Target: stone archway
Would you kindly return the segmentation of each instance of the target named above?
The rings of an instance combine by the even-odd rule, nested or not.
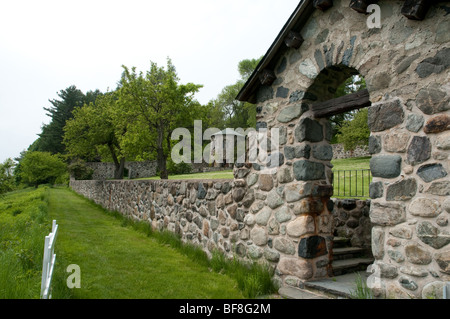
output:
[[[410,21],[403,2],[379,1],[382,17],[381,29],[368,29],[365,16],[348,9],[348,0],[329,1],[325,11],[314,9],[315,1],[302,1],[237,98],[257,104],[257,128],[281,128],[280,151],[284,159],[276,173],[268,176],[260,175],[257,183],[250,186],[257,199],[254,204],[271,209],[264,213],[268,220],[276,221],[279,232],[273,237],[268,230],[268,251],[275,250],[280,254],[276,273],[280,283],[294,286],[308,280],[327,276],[330,270],[332,234],[329,201],[332,191],[329,186],[330,171],[325,154],[328,146],[329,126],[325,119],[318,118],[314,104],[328,99],[332,93],[329,88],[355,70],[366,79],[371,105],[369,109],[370,147],[373,153],[371,168],[374,180],[371,186],[372,203],[370,217],[374,227],[372,233],[372,250],[379,280],[375,292],[378,297],[419,298],[428,296],[430,291],[450,280],[450,228],[449,224],[450,166],[449,162],[450,84],[450,39],[442,27],[450,27],[450,16],[445,13],[449,3],[431,5],[422,21]],[[262,232],[259,226],[249,232]]]

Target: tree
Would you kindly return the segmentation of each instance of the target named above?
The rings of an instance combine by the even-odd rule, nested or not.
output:
[[[370,134],[370,130],[367,123],[368,119],[368,109],[364,108],[357,111],[353,118],[349,120],[344,121],[339,133],[337,135],[337,141],[343,144],[345,150],[354,150],[357,146],[362,145],[367,145]]]
[[[343,96],[354,93],[358,91],[366,88],[366,84],[364,78],[358,75],[354,75],[348,79],[338,87],[335,94],[335,98]],[[330,117],[329,120],[331,123],[333,134],[332,143],[339,143],[337,140],[337,134],[339,134],[344,123],[351,121],[357,112],[356,110],[352,111],[346,112],[339,114]]]
[[[15,182],[14,171],[15,165],[14,161],[10,158],[9,158],[3,162],[0,166],[0,194],[2,194],[14,190],[15,186]]]
[[[238,68],[241,78],[234,84],[226,86],[212,103],[217,107],[221,109],[224,116],[224,127],[239,128],[256,127],[256,109],[254,105],[246,102],[237,101],[235,98],[255,69],[262,57],[258,59],[248,59],[240,61],[238,65]]]
[[[77,157],[86,160],[92,160],[100,158],[103,160],[112,160],[115,165],[114,179],[122,179],[124,174],[124,167],[126,158],[120,146],[118,137],[125,133],[125,128],[116,122],[114,114],[117,110],[117,98],[115,92],[109,92],[103,95],[98,95],[95,101],[73,110],[73,118],[68,120],[64,128],[64,133],[63,142],[66,147],[70,157]]]
[[[59,92],[58,95],[60,99],[49,100],[52,106],[44,109],[51,120],[49,124],[43,125],[41,133],[31,149],[31,151],[51,152],[53,154],[65,154],[65,147],[63,143],[63,129],[67,121],[73,116],[72,114],[73,110],[84,105],[85,103],[89,103],[95,101],[96,97],[101,94],[99,90],[93,91],[89,91],[86,95],[75,86],[71,86],[66,89]]]
[[[66,173],[66,165],[59,155],[53,155],[49,152],[27,152],[21,162],[21,172],[22,180],[29,185],[37,187],[41,184],[45,184],[47,183],[54,184],[57,179]]]
[[[120,127],[126,128],[126,132],[119,138],[119,143],[124,150],[134,155],[141,154],[146,151],[155,154],[159,169],[161,179],[168,179],[168,174],[166,164],[171,147],[171,132],[177,127],[183,127],[187,120],[193,119],[199,103],[194,99],[194,95],[202,86],[190,83],[183,85],[179,83],[175,68],[169,58],[167,64],[167,70],[163,67],[158,67],[156,63],[152,62],[149,70],[144,74],[143,72],[137,73],[135,67],[129,69],[125,65],[123,74],[118,91],[118,110],[115,114],[115,123]]]

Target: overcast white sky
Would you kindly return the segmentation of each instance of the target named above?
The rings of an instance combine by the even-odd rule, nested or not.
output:
[[[50,106],[49,99],[57,99],[59,91],[74,85],[85,93],[90,90],[100,89],[103,93],[109,88],[114,89],[122,71],[121,65],[136,66],[139,71],[147,71],[151,60],[165,67],[167,57],[171,58],[182,83],[191,82],[204,85],[196,97],[203,104],[216,97],[224,86],[235,83],[239,76],[237,69],[238,62],[244,59],[257,58],[265,53],[298,4],[300,0],[284,0],[280,1],[266,0],[171,0],[157,1],[147,0],[107,1],[103,0],[53,1],[49,0],[13,1],[0,0],[0,162],[9,157],[16,157],[36,139],[42,125],[50,120],[43,108]]]

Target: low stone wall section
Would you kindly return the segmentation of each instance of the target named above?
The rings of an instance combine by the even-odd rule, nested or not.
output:
[[[230,257],[236,256],[251,261],[268,262],[276,269],[274,278],[280,286],[284,284],[298,286],[300,280],[312,279],[314,273],[327,273],[329,269],[328,258],[324,256],[308,266],[309,271],[299,268],[297,264],[302,262],[302,258],[296,257],[302,254],[302,237],[313,232],[315,222],[319,223],[317,227],[321,232],[332,234],[333,221],[321,218],[317,222],[313,215],[301,213],[314,202],[306,201],[297,209],[290,209],[286,206],[278,208],[274,205],[273,194],[266,197],[248,188],[247,183],[252,183],[255,176],[251,175],[244,179],[226,180],[138,180],[80,181],[72,180],[70,185],[74,191],[92,200],[108,210],[117,211],[130,218],[150,223],[154,229],[161,230],[166,229],[181,236],[183,241],[199,245],[209,256],[216,248]],[[354,243],[366,248],[370,243],[370,229],[367,231],[368,207],[369,201],[330,200],[326,206],[335,218],[336,235],[350,236]],[[359,234],[365,237],[358,240]],[[331,254],[331,245],[327,245]]]
[[[363,248],[367,250],[371,250],[371,238],[372,224],[370,220],[370,200],[346,199],[332,199],[334,203],[333,215],[334,227],[334,236],[350,239],[351,246]]]
[[[130,179],[151,177],[156,175],[157,169],[157,161],[144,161],[140,162],[125,162],[125,168],[128,169],[128,176]],[[85,164],[95,171],[94,172],[92,178],[94,180],[105,180],[114,178],[115,165],[111,162],[89,162]]]
[[[352,151],[346,151],[344,148],[343,144],[331,144],[333,155],[333,159],[345,159],[350,158],[367,157],[371,156],[368,146],[358,146]]]

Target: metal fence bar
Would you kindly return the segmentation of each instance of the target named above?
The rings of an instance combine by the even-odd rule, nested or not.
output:
[[[370,169],[364,169],[360,170],[333,170],[333,179],[334,195],[342,197],[348,196],[349,197],[369,197],[368,191],[371,180],[371,174]]]

